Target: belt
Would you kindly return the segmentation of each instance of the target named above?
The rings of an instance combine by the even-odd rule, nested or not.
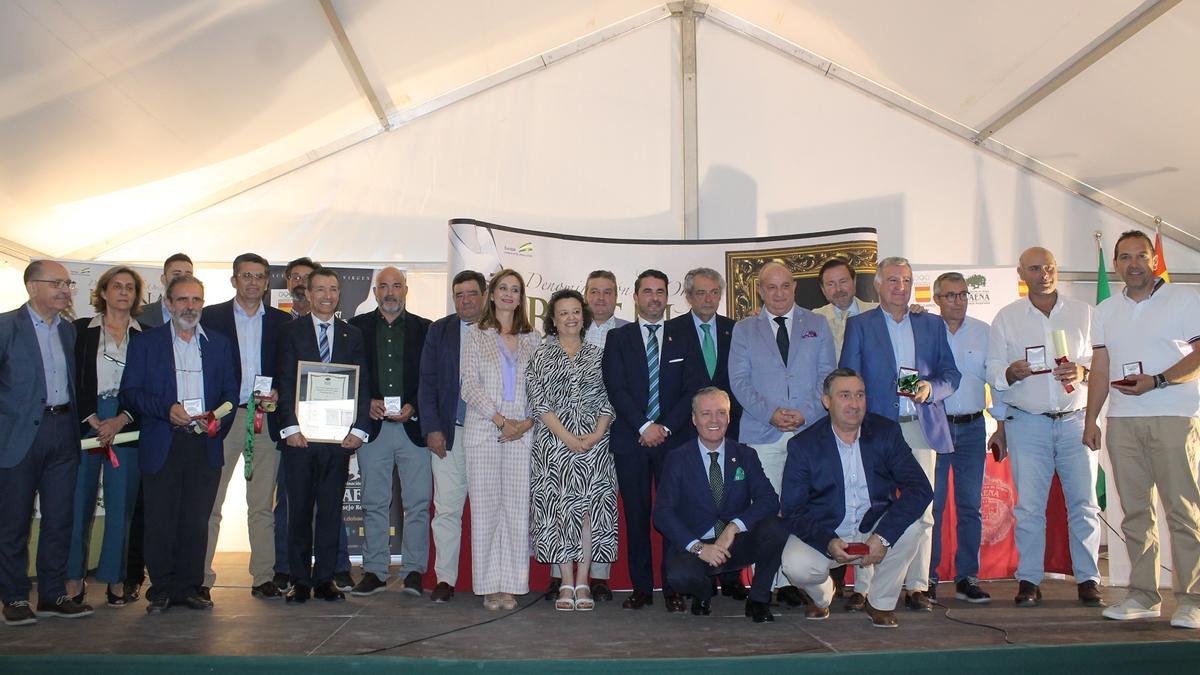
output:
[[[44,414],[55,415],[69,413],[69,404],[58,404],[60,405],[48,406],[44,408]]]
[[[897,423],[903,423],[916,421],[919,418],[915,415],[907,415],[903,416],[899,416],[897,419]]]
[[[1031,413],[1011,405],[1007,407],[1029,414],[1035,414],[1047,417],[1052,420],[1056,420],[1075,414],[1084,410],[1083,408],[1067,411],[1057,412]]]
[[[947,414],[946,416],[949,422],[957,424],[964,424],[972,422],[982,417],[983,413],[981,410],[973,413],[959,415]]]

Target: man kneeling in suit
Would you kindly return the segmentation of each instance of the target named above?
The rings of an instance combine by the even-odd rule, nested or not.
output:
[[[667,540],[666,574],[669,585],[677,592],[692,595],[691,613],[708,616],[713,592],[711,577],[755,565],[755,573],[745,611],[756,623],[774,620],[769,607],[771,588],[789,532],[778,516],[779,502],[754,449],[727,438],[731,402],[727,392],[712,386],[699,390],[692,399],[692,420],[700,438],[680,444],[667,455],[653,513],[654,524]]]
[[[830,415],[789,440],[782,485],[782,514],[792,535],[788,540],[782,556],[783,573],[794,584],[806,590],[815,603],[806,610],[806,619],[827,619],[834,588],[828,570],[847,564],[874,565],[874,577],[865,608],[876,628],[896,628],[894,612],[904,575],[917,552],[920,526],[915,525],[932,500],[932,487],[908,446],[897,423],[866,411],[866,393],[863,379],[852,369],[838,368],[824,379],[822,401]],[[847,546],[866,544],[867,553],[852,553]]]

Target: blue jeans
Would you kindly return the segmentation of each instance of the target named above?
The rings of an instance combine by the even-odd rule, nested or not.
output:
[[[981,508],[982,488],[987,454],[985,450],[985,421],[982,417],[964,424],[949,422],[955,452],[937,455],[933,505],[934,518],[930,572],[931,582],[936,583],[942,545],[941,530],[951,468],[953,468],[954,498],[957,522],[957,546],[954,559],[956,581],[979,576],[979,554],[982,530]]]
[[[1097,455],[1082,444],[1084,410],[1053,420],[1043,415],[1029,413],[1009,407],[1010,415],[1006,423],[1006,435],[1011,457],[1013,478],[1018,494],[1016,509],[1016,540],[1019,556],[1017,580],[1040,584],[1044,575],[1047,499],[1053,476],[1058,473],[1065,497],[1073,572],[1077,583],[1100,580],[1097,561],[1100,538],[1099,511],[1095,489],[1098,465]]]
[[[276,552],[274,570],[278,574],[290,575],[288,556],[288,502],[286,486],[286,480],[281,460],[278,470],[276,488],[276,504],[274,509],[275,525],[275,548]],[[338,551],[336,562],[335,573],[351,572],[351,564],[349,558],[346,530],[344,526],[339,528]]]

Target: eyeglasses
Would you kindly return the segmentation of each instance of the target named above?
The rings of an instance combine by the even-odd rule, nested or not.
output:
[[[939,294],[939,297],[949,300],[965,301],[969,299],[969,294],[966,290],[961,292],[950,292]]]
[[[237,275],[237,277],[246,282],[253,281],[261,281],[265,279],[267,275],[263,273],[242,272]]]
[[[75,289],[77,285],[75,281],[56,279],[31,279],[32,282],[47,283],[53,285],[57,290],[70,289]]]
[[[310,275],[304,274],[294,273],[290,275],[289,274],[288,279],[293,282],[302,282],[308,279]]]

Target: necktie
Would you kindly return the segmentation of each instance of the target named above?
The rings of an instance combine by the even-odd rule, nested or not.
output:
[[[646,419],[651,422],[657,419],[660,411],[659,398],[659,370],[660,364],[659,351],[656,333],[660,326],[656,324],[646,324],[646,328],[649,333],[649,337],[646,344],[646,354],[649,378],[648,402],[646,412]]]
[[[702,323],[700,327],[703,333],[702,351],[707,370],[711,381],[715,375],[717,356],[715,343],[712,336],[711,330],[712,326],[706,323]]]
[[[715,506],[719,511],[723,496],[723,481],[721,468],[718,462],[719,453],[716,451],[710,451],[709,479],[710,487]],[[716,536],[719,536],[724,528],[726,523],[718,518],[715,523],[714,531]]]
[[[790,344],[786,323],[786,317],[775,317],[774,320],[778,325],[778,329],[776,333],[776,341],[783,363],[786,367],[788,360],[788,355]]]
[[[320,332],[319,339],[319,349],[321,361],[327,363],[331,362],[331,349],[328,334],[329,324],[323,322],[318,324]]]

